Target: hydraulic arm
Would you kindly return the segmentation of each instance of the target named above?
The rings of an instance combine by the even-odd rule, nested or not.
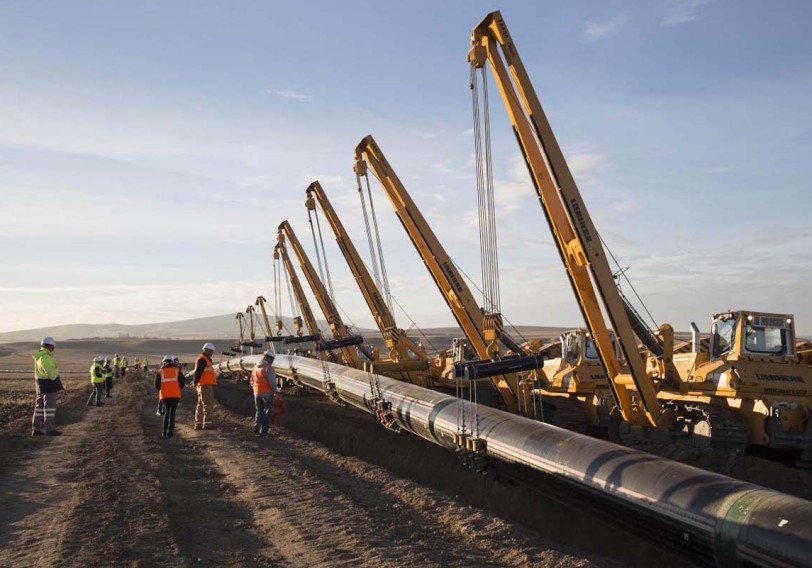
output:
[[[353,335],[344,323],[334,303],[322,281],[309,259],[301,244],[287,220],[285,220],[278,226],[278,240],[279,244],[289,243],[297,257],[303,272],[330,326],[335,342],[331,344],[341,351],[345,365],[359,369],[364,367],[353,346],[359,344],[358,337]]]
[[[319,182],[315,181],[306,188],[306,206],[309,211],[315,211],[318,205],[328,222],[334,234],[338,245],[358,285],[389,350],[389,362],[377,362],[373,365],[382,373],[389,374],[400,372],[401,378],[422,386],[431,384],[428,375],[430,367],[429,357],[421,346],[416,345],[407,335],[405,331],[397,326],[395,320],[380,291]]]
[[[654,383],[647,374],[644,359],[637,345],[634,333],[600,239],[531,83],[501,14],[497,11],[490,14],[472,31],[468,61],[476,68],[483,68],[489,63],[528,167],[538,196],[583,315],[600,354],[617,406],[626,421],[657,425],[661,414]],[[628,368],[622,366],[610,336],[610,326],[614,331]],[[636,391],[637,404],[633,400],[632,391]]]
[[[355,170],[357,175],[365,176],[369,166],[380,183],[404,228],[409,236],[471,346],[482,360],[498,358],[498,353],[494,352],[492,338],[487,336],[484,314],[460,273],[408,193],[372,136],[366,136],[355,149]],[[520,389],[515,375],[498,374],[490,377],[507,409],[513,413],[519,410]],[[496,337],[516,354],[523,354],[522,347],[503,332]]]

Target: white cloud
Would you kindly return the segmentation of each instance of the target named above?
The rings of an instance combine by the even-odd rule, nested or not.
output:
[[[701,7],[709,4],[714,0],[672,0],[667,10],[665,15],[660,22],[663,27],[672,27],[687,23],[698,19],[698,13]]]
[[[288,89],[269,89],[264,90],[267,94],[273,95],[279,98],[298,101],[301,102],[310,102],[314,100],[314,97],[310,94]]]
[[[628,20],[628,16],[616,16],[605,22],[587,22],[582,31],[580,37],[581,41],[590,42],[605,39],[614,35],[623,27]]]
[[[306,173],[301,177],[303,185],[308,185],[314,181],[318,181],[324,187],[325,191],[330,192],[330,188],[345,186],[346,180],[342,175],[336,175],[312,173]],[[303,187],[302,191],[304,191]]]
[[[608,167],[607,156],[602,153],[583,151],[574,151],[572,152],[567,152],[567,162],[573,175],[577,184],[593,184],[597,179],[597,175],[603,171]]]
[[[453,166],[450,160],[442,160],[441,162],[436,162],[429,167],[441,173],[452,176],[457,177],[461,175],[459,171],[455,168]]]
[[[610,207],[611,214],[622,215],[632,213],[642,209],[642,204],[640,200],[629,198],[621,199],[613,203]]]

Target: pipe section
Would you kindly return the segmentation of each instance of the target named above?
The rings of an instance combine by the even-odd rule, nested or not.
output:
[[[492,408],[475,405],[486,457],[533,468],[589,494],[595,504],[617,516],[636,515],[661,539],[679,542],[682,549],[706,562],[722,566],[812,566],[812,502],[635,450]],[[391,404],[394,418],[402,428],[431,442],[450,449],[457,449],[455,438],[459,413],[467,413],[466,423],[471,424],[472,404],[448,395],[377,375],[385,401]],[[344,402],[374,414],[376,409],[367,372],[303,357],[279,354],[274,361],[274,368],[282,376],[294,376],[304,384],[325,392],[334,391]],[[237,368],[250,370],[261,357],[251,356],[221,363],[217,368],[221,372]]]

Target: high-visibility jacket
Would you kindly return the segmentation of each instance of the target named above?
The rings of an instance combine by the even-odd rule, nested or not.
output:
[[[160,381],[160,386],[159,397],[161,400],[167,398],[181,398],[181,389],[179,379],[180,370],[178,367],[170,366],[166,366],[159,369]]]
[[[269,365],[265,364],[266,365],[257,365],[253,370],[251,376],[251,383],[253,388],[253,392],[255,396],[266,393],[274,392],[276,389],[272,388],[269,379],[269,374],[275,378],[274,370]]]
[[[52,353],[43,346],[33,357],[35,363],[34,368],[35,378],[39,380],[42,379],[46,379],[55,380],[59,375],[59,371],[54,361]]]
[[[112,359],[112,366],[115,368],[120,368],[120,366],[121,358],[117,356]]]
[[[215,372],[212,365],[212,360],[203,353],[201,353],[196,360],[196,367],[201,358],[205,361],[205,367],[197,382],[197,385],[215,385],[217,384]]]
[[[112,378],[113,376],[113,371],[109,364],[105,363],[103,365],[102,363],[102,368],[105,378]]]
[[[101,383],[105,383],[105,372],[102,363],[94,362],[90,369],[90,379],[93,384]]]
[[[122,369],[126,369],[128,365],[128,363],[126,357],[125,357],[120,360],[120,368]]]

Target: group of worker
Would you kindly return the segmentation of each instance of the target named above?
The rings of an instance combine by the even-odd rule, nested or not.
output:
[[[181,393],[188,377],[197,392],[194,430],[214,429],[214,387],[217,383],[217,377],[212,362],[215,346],[208,342],[203,345],[201,354],[196,358],[194,371],[187,377],[183,374],[178,356],[166,355],[163,359],[154,379],[154,385],[159,394],[159,414],[163,415],[162,438],[173,437],[177,406],[181,398]],[[64,389],[53,355],[56,341],[48,335],[41,341],[40,350],[33,356],[37,395],[32,423],[32,436],[59,436],[63,432],[56,430],[56,398],[59,391]],[[256,409],[254,431],[257,436],[267,436],[272,422],[278,425],[278,420],[273,420],[275,409],[278,417],[285,411],[284,402],[278,393],[281,387],[273,368],[274,352],[268,350],[249,376]],[[92,389],[87,406],[103,406],[103,395],[108,398],[112,397],[113,377],[125,377],[128,363],[126,357],[120,357],[117,352],[112,358],[97,355],[90,369]],[[146,357],[141,364],[141,369],[148,371],[148,363]]]
[[[173,436],[176,410],[181,397],[181,392],[186,383],[186,378],[181,369],[181,364],[178,357],[170,355],[165,355],[154,379],[154,385],[159,394],[159,404],[157,414],[163,415],[162,437],[168,438]],[[195,412],[194,430],[211,429],[215,427],[213,420],[214,387],[217,382],[212,360],[215,349],[213,343],[208,342],[203,345],[201,354],[196,358],[194,371],[189,376],[198,396]]]
[[[90,395],[87,401],[87,406],[105,406],[101,399],[103,393],[106,398],[112,398],[113,378],[125,377],[128,366],[128,360],[116,353],[112,359],[108,356],[97,356],[92,363],[90,370],[90,377],[92,388]]]

